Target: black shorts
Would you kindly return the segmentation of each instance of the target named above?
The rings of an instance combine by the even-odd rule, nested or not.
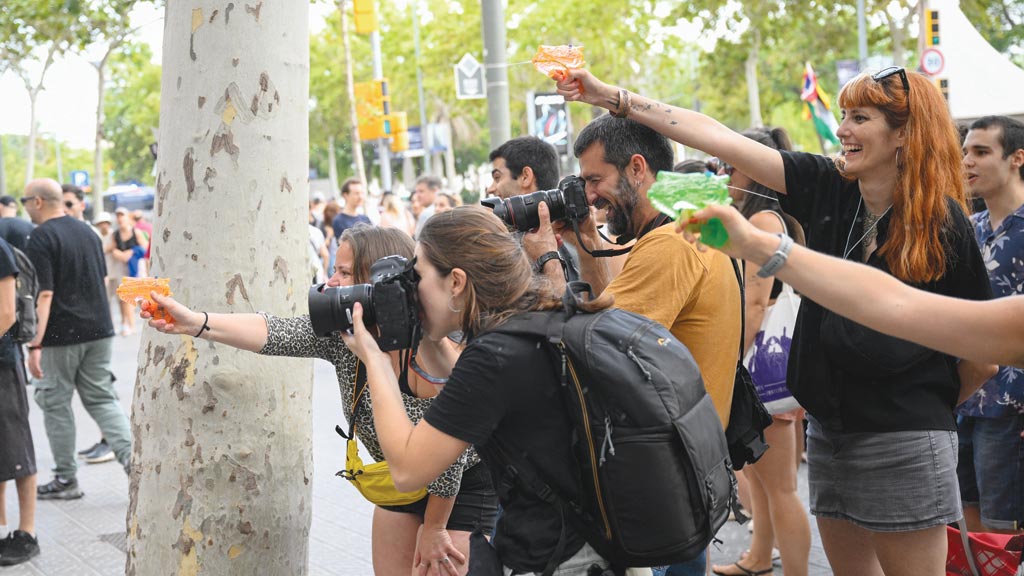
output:
[[[31,476],[36,473],[36,464],[32,437],[29,421],[29,407],[26,388],[26,380],[20,360],[17,364],[0,364],[0,436],[3,440],[0,444],[0,482]]]
[[[486,466],[480,463],[464,471],[458,493],[446,527],[450,531],[459,531],[472,532],[479,526],[487,535],[492,534],[497,515],[498,507],[497,497],[490,473]],[[423,519],[429,496],[411,504],[399,506],[381,506],[382,509],[394,512],[414,514]]]

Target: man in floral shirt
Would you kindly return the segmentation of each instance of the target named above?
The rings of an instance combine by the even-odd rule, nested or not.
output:
[[[1001,366],[999,372],[957,410],[960,415],[959,438],[960,447],[958,473],[965,517],[971,530],[1018,533],[1024,531],[1024,370]],[[989,275],[994,298],[1024,293],[1024,124],[1005,116],[988,116],[973,122],[965,141],[963,161],[971,194],[984,200],[987,209],[974,215],[972,219]]]

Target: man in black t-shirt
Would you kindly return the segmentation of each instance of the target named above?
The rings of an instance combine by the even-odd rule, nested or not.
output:
[[[29,237],[34,228],[33,224],[23,219],[18,217],[17,202],[11,195],[0,196],[0,237],[19,250],[25,251],[26,249]]]
[[[82,497],[75,476],[75,424],[70,402],[76,391],[127,472],[131,453],[129,421],[114,391],[110,366],[113,331],[104,282],[106,270],[102,247],[99,238],[85,223],[68,216],[63,211],[61,186],[51,179],[39,179],[28,183],[22,200],[36,227],[31,236],[27,252],[36,269],[40,292],[37,299],[38,333],[29,346],[29,370],[36,388],[35,399],[42,410],[48,438],[55,462],[55,479],[38,488],[39,499],[73,499]]]

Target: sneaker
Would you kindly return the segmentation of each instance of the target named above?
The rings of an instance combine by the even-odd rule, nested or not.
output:
[[[37,487],[37,498],[40,500],[68,500],[80,498],[85,494],[79,489],[76,478],[64,479],[57,475],[50,483],[44,484]]]
[[[95,447],[97,448],[84,457],[86,463],[93,464],[107,462],[115,459],[115,455],[111,447],[107,444],[105,440],[103,440]]]
[[[84,459],[87,455],[94,451],[98,449],[101,445],[106,443],[105,439],[101,438],[101,441],[100,441],[86,449],[78,451],[77,454],[80,459]]]
[[[16,530],[3,540],[2,551],[0,554],[0,566],[11,566],[25,562],[40,554],[40,550],[37,539],[26,532],[20,530]]]

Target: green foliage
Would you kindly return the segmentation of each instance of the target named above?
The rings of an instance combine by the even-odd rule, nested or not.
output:
[[[29,67],[33,63],[45,64],[66,51],[83,47],[88,41],[89,32],[84,8],[80,0],[5,0],[0,13],[0,72],[10,70],[30,84]]]
[[[960,5],[962,10],[978,30],[993,47],[1012,58],[1018,66],[1024,67],[1024,1],[1018,0],[961,0]]]
[[[7,193],[16,197],[20,196],[26,177],[26,164],[28,136],[3,135],[3,156]],[[39,137],[36,142],[36,157],[33,177],[58,179],[57,160],[57,152],[54,139],[46,137]],[[64,180],[69,182],[71,170],[85,170],[91,174],[93,170],[92,150],[86,149],[71,149],[62,144],[60,150],[61,162]]]
[[[154,131],[159,127],[161,67],[151,63],[152,54],[147,44],[129,43],[113,55],[109,64],[109,84],[106,95],[104,131],[105,138],[110,145],[105,155],[108,163],[114,167],[116,181],[137,180],[141,182],[152,184],[153,159],[148,146],[155,141]]]

